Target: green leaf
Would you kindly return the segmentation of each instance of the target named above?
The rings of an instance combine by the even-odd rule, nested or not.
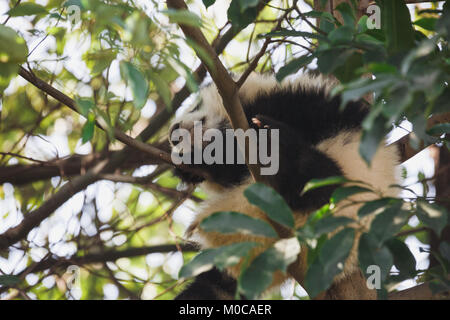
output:
[[[248,256],[250,250],[260,245],[260,244],[253,242],[240,242],[234,244],[222,247],[222,248],[214,259],[214,263],[217,268],[223,271],[225,268],[233,266],[239,263],[243,257]]]
[[[23,38],[19,37],[16,32],[12,29],[4,26],[0,24],[0,44],[1,42],[0,51],[0,93],[8,86],[10,81],[13,77],[17,75],[19,69],[19,65],[26,61],[28,53],[28,49],[26,44]]]
[[[450,133],[450,123],[442,123],[434,126],[428,130],[427,129],[427,134],[437,136],[439,136],[443,134],[447,134]]]
[[[88,117],[88,120],[84,125],[82,129],[82,142],[83,144],[92,139],[94,133],[95,123],[95,118],[94,114],[90,113]]]
[[[380,268],[381,276],[381,281],[385,280],[388,275],[393,264],[393,258],[391,253],[388,248],[384,246],[380,247],[377,240],[374,237],[367,233],[366,233],[361,236],[359,243],[358,255],[360,266],[364,275],[367,277],[367,268],[372,265],[376,265]]]
[[[324,234],[334,231],[339,227],[344,226],[350,223],[355,222],[353,219],[346,217],[338,216],[340,217],[331,216],[318,220],[314,227],[315,238],[316,237],[317,238]]]
[[[187,278],[195,276],[211,269],[216,265],[220,269],[232,266],[237,264],[243,256],[246,256],[250,250],[259,245],[258,243],[250,242],[241,242],[217,248],[209,249],[204,250],[197,255],[188,263],[182,267],[179,273],[179,278]]]
[[[344,2],[342,2],[335,8],[341,15],[343,19],[344,23],[344,25],[349,26],[354,26],[356,18],[354,10],[351,7],[348,3]]]
[[[351,81],[360,77],[358,71],[363,65],[363,58],[360,52],[353,52],[346,60],[343,65],[337,67],[334,71],[334,75],[343,83],[347,83]]]
[[[445,208],[438,205],[434,203],[427,203],[429,202],[419,200],[417,206],[416,214],[419,220],[425,225],[429,227],[435,231],[438,236],[440,236],[441,232],[448,222],[448,213]]]
[[[354,54],[354,50],[352,49],[333,48],[328,50],[323,51],[318,54],[318,67],[320,72],[325,73],[331,73],[337,68],[345,64],[348,58]]]
[[[328,33],[335,29],[335,24],[336,20],[333,15],[329,12],[323,12],[320,19],[320,23],[319,28],[326,33]]]
[[[303,189],[301,195],[302,195],[309,191],[319,188],[332,185],[341,184],[348,182],[349,180],[341,176],[332,176],[322,179],[313,179],[308,182]]]
[[[11,28],[0,25],[0,40],[2,44],[0,48],[0,63],[20,63],[25,62],[28,54],[28,49],[24,39],[18,36],[16,32]]]
[[[7,12],[7,14],[13,17],[21,16],[25,16],[42,14],[46,14],[48,11],[42,6],[38,4],[29,2],[24,2],[26,3],[21,3],[13,8]]]
[[[437,18],[427,17],[414,21],[413,24],[418,26],[426,30],[433,31],[435,30],[435,27],[438,20]]]
[[[256,19],[258,12],[254,0],[247,1],[245,0],[232,0],[227,12],[228,19],[231,21],[232,25],[235,30],[239,30],[244,28],[254,21]]]
[[[377,91],[385,88],[398,81],[397,78],[390,76],[386,76],[384,77],[380,77],[374,80],[369,78],[362,78],[354,81],[348,84],[338,87],[338,90],[342,91],[341,100],[342,98],[341,106],[345,106],[349,101],[356,101],[360,99],[365,95],[370,92],[377,92]]]
[[[86,63],[87,67],[91,70],[91,75],[95,76],[103,72],[106,68],[110,66],[112,62],[116,57],[117,53],[116,50],[110,49],[106,49],[102,50],[94,51],[87,52],[83,54],[83,59]]]
[[[239,279],[239,290],[247,299],[256,299],[265,290],[269,287],[273,280],[273,273],[278,270],[285,272],[290,263],[295,261],[297,256],[300,251],[300,246],[296,238],[279,240],[274,246],[266,250],[254,259],[250,265],[244,270]]]
[[[387,241],[386,245],[392,254],[394,260],[394,264],[400,272],[400,276],[403,276],[405,279],[414,277],[416,274],[416,261],[413,255],[406,244],[402,241],[394,238]]]
[[[310,297],[315,297],[321,292],[327,289],[331,284],[335,276],[339,274],[343,270],[343,266],[348,256],[353,245],[355,233],[354,229],[350,228],[344,229],[328,240],[323,244],[318,255],[308,269],[305,280],[305,287]]]
[[[196,27],[202,27],[202,21],[200,17],[194,13],[189,11],[190,10],[182,10],[168,9],[166,10],[162,10],[161,12],[168,16],[170,21],[170,22],[180,24]]]
[[[314,59],[314,55],[305,55],[303,56],[295,59],[291,61],[280,69],[277,73],[276,76],[277,81],[281,82],[285,77],[291,74],[295,73],[301,68],[308,64]]]
[[[385,137],[387,133],[385,127],[385,118],[381,114],[377,114],[373,111],[366,118],[363,122],[363,132],[359,146],[359,152],[361,156],[369,166],[381,142]],[[374,117],[370,118],[372,114]]]
[[[362,187],[358,186],[347,186],[345,187],[340,187],[336,189],[333,193],[331,197],[333,199],[334,203],[338,203],[344,199],[355,194],[359,193],[368,192],[372,193],[373,191],[367,188]]]
[[[406,108],[412,103],[413,99],[413,93],[408,86],[408,84],[404,84],[398,85],[398,87],[392,90],[388,98],[386,98],[386,103],[382,105],[382,113],[388,118],[390,122],[396,121],[403,113]]]
[[[353,27],[348,26],[344,25],[332,31],[328,34],[328,39],[334,44],[344,44],[349,42],[353,39],[354,31]]]
[[[92,110],[95,108],[95,104],[94,103],[91,99],[83,98],[77,98],[76,101],[77,106],[79,111],[83,116],[87,118],[91,110]]]
[[[210,232],[214,231],[226,234],[231,233],[237,233],[245,235],[252,235],[268,237],[277,237],[277,234],[273,228],[266,222],[237,212],[228,211],[226,212],[217,212],[206,218],[201,222],[200,227],[205,231]]]
[[[372,237],[377,241],[377,246],[379,246],[387,240],[392,237],[408,222],[409,212],[405,211],[401,209],[401,202],[387,208],[381,213],[377,215],[373,221],[369,232]]]
[[[202,1],[206,8],[207,9],[212,5],[214,4],[216,0],[202,0]]]
[[[378,210],[396,202],[398,202],[398,200],[393,198],[381,198],[383,199],[379,199],[364,203],[364,204],[358,211],[358,215],[361,219],[362,218]]]
[[[380,6],[381,12],[382,29],[386,37],[388,51],[390,54],[394,54],[404,52],[414,47],[414,30],[411,23],[411,19],[408,7],[407,7],[405,2],[401,0],[376,0],[377,4]]]
[[[283,198],[272,188],[265,185],[261,183],[255,183],[249,187],[244,191],[244,195],[250,203],[258,207],[262,210],[267,214],[269,218],[276,222],[286,226],[290,228],[294,228],[294,219],[293,214],[291,210]]]
[[[123,79],[127,80],[129,84],[134,98],[133,103],[135,107],[139,109],[143,107],[147,101],[148,91],[148,85],[147,81],[141,72],[130,62],[122,61],[120,64],[120,69]]]
[[[159,95],[160,95],[165,104],[167,108],[171,109],[172,100],[172,96],[170,88],[168,83],[162,78],[161,78],[159,74],[155,72],[151,72],[150,71],[149,76],[151,80],[155,86]]]
[[[17,284],[22,281],[21,280],[18,276],[10,275],[0,275],[0,285],[3,286],[12,286]]]

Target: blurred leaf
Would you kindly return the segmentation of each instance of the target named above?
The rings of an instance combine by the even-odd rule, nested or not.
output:
[[[342,184],[350,181],[344,177],[340,176],[332,176],[322,179],[312,179],[308,182],[306,184],[302,191],[301,195],[302,195],[307,192],[315,189],[331,185]]]
[[[201,221],[200,227],[205,231],[210,232],[214,231],[226,234],[229,233],[235,233],[268,237],[277,237],[277,234],[273,228],[266,222],[237,212],[228,211],[226,212],[217,212]]]
[[[206,8],[208,8],[215,3],[216,0],[202,0],[202,1]]]
[[[12,286],[17,284],[21,282],[22,281],[18,276],[10,275],[0,275],[0,285],[8,286]]]
[[[95,108],[95,104],[94,103],[91,99],[85,98],[77,98],[76,101],[76,103],[80,113],[86,118],[87,118],[91,110],[92,110]]]
[[[136,108],[140,109],[144,106],[147,100],[148,92],[148,83],[143,75],[131,62],[121,61],[120,66],[120,70],[123,78],[128,81],[134,98],[133,102]]]
[[[343,19],[345,27],[346,25],[354,27],[355,21],[356,19],[354,10],[353,10],[349,4],[350,3],[343,2],[338,5],[337,5],[335,9],[340,13]]]
[[[377,0],[376,2],[380,7],[381,13],[382,29],[386,37],[388,51],[392,54],[403,52],[414,47],[414,31],[412,27],[410,13],[404,1],[400,0]]]
[[[26,44],[23,38],[19,37],[15,31],[11,28],[0,25],[0,44],[1,42],[0,51],[0,90],[2,91],[8,86],[9,82],[17,73],[19,68],[18,64],[20,64],[26,61],[28,53],[28,49]]]
[[[48,12],[44,7],[38,4],[29,2],[24,2],[26,3],[21,3],[13,8],[7,12],[7,14],[13,17],[22,16],[34,15],[45,14]]]
[[[115,49],[103,49],[105,50],[90,51],[83,54],[83,59],[86,63],[87,67],[91,70],[91,75],[95,76],[103,72],[106,68],[110,66],[112,62],[116,57],[117,53]]]
[[[160,11],[168,16],[170,20],[170,22],[180,24],[196,27],[201,27],[202,25],[202,21],[200,17],[194,13],[189,11],[190,10],[182,10],[169,9],[165,10]]]
[[[324,243],[318,255],[311,265],[308,268],[305,280],[305,287],[310,297],[315,297],[330,286],[335,276],[339,274],[343,269],[344,263],[348,256],[353,245],[355,233],[354,229],[348,228],[342,230]]]
[[[192,277],[212,269],[216,264],[218,268],[224,269],[223,268],[232,266],[238,263],[243,256],[247,255],[250,250],[259,245],[258,243],[250,242],[240,242],[233,244],[211,249],[204,250],[197,255],[188,263],[182,267],[179,273],[179,278],[187,278]]]
[[[88,120],[84,125],[82,129],[82,142],[83,144],[92,139],[92,138],[94,134],[95,122],[95,117],[92,113],[88,115]]]
[[[440,135],[450,133],[450,123],[442,123],[440,124],[434,125],[433,127],[428,130],[427,129],[427,134],[431,135],[440,136]]]
[[[436,23],[438,20],[437,18],[427,17],[426,17],[415,21],[414,24],[426,30],[433,31],[435,30]]]
[[[227,12],[228,18],[232,23],[233,28],[237,30],[242,29],[246,27],[256,19],[258,13],[257,8],[258,1],[252,0],[249,1],[245,0],[232,0]]]
[[[406,278],[413,278],[416,274],[416,261],[413,255],[406,244],[402,241],[398,239],[391,239],[386,242],[386,245],[389,249],[392,254],[394,260],[394,264],[399,271],[401,276],[402,275]]]
[[[384,117],[380,114],[372,112],[363,122],[363,132],[359,146],[359,152],[362,157],[369,166],[371,161],[377,150],[381,142],[386,136],[385,121]],[[371,115],[375,116],[372,119]]]
[[[272,247],[266,250],[254,259],[250,265],[243,271],[239,279],[239,290],[247,299],[255,299],[265,290],[269,287],[273,280],[273,273],[278,270],[285,272],[289,264],[295,261],[297,256],[300,251],[300,245],[296,238],[280,240]]]
[[[419,200],[417,204],[417,210],[416,212],[417,216],[422,223],[427,226],[434,230],[439,237],[441,232],[448,222],[448,213],[445,208],[434,203],[427,203],[429,202]]]
[[[362,187],[358,186],[347,186],[345,187],[338,187],[333,193],[331,197],[333,199],[334,203],[338,203],[343,200],[355,194],[360,193],[366,193],[368,192],[373,193],[373,191],[367,188]]]
[[[334,44],[343,44],[347,43],[351,41],[353,37],[354,30],[351,26],[344,25],[332,31],[328,34],[328,39]]]
[[[361,218],[389,205],[390,204],[392,205],[393,203],[398,202],[398,200],[393,198],[381,198],[383,199],[372,200],[374,201],[365,202],[360,208],[358,211],[358,217]]]
[[[376,216],[371,225],[369,233],[377,243],[378,248],[387,240],[392,237],[407,223],[409,216],[409,212],[405,211],[401,209],[401,202],[400,202],[388,207],[382,212]]]
[[[307,65],[314,59],[314,55],[305,55],[303,56],[290,61],[289,63],[284,66],[277,72],[276,77],[277,81],[281,82],[285,77],[291,74],[295,73],[301,68]]]
[[[367,267],[374,265],[379,267],[381,272],[381,280],[383,281],[387,277],[392,266],[394,262],[394,258],[388,248],[384,246],[379,246],[378,241],[371,235],[365,232],[361,237],[359,242],[358,255],[360,266],[364,275],[367,277]]]
[[[291,210],[283,198],[272,188],[260,183],[253,184],[244,191],[245,196],[250,203],[258,207],[267,214],[269,218],[276,222],[286,226],[290,228],[294,228],[294,219],[293,214]]]
[[[353,222],[356,222],[352,219],[347,217],[339,216],[338,217],[334,216],[330,216],[319,220],[315,225],[314,228],[315,237],[319,237],[323,234],[328,233],[334,231],[339,227],[341,227]]]

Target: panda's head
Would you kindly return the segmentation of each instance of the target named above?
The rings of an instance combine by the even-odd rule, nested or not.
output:
[[[226,113],[221,97],[215,84],[211,83],[200,89],[198,102],[189,107],[181,114],[175,118],[171,124],[169,131],[169,141],[173,149],[176,148],[180,142],[171,140],[172,131],[181,128],[191,131],[194,126],[194,122],[198,121],[202,123],[203,131],[210,128],[221,129],[231,128],[230,122]],[[259,95],[270,91],[280,86],[273,76],[252,73],[247,79],[239,91],[240,98],[243,105],[250,103]]]

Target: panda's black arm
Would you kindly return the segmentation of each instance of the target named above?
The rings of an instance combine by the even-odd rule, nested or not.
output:
[[[219,271],[219,270],[215,268],[203,273],[196,277],[194,281],[183,291],[174,300],[233,300],[235,296],[237,285],[237,281],[224,272]]]

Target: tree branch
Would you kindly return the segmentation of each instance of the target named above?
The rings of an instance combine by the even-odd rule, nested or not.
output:
[[[223,101],[223,104],[229,117],[233,128],[238,129],[247,130],[249,126],[240,101],[238,93],[238,87],[231,77],[226,69],[221,62],[218,56],[206,39],[199,28],[180,23],[180,26],[187,38],[193,40],[197,46],[194,49],[201,60],[206,67],[218,89]],[[183,0],[168,0],[167,3],[168,8],[179,10],[189,10]],[[248,157],[246,156],[247,165],[253,177],[257,181],[263,180],[260,174],[258,165],[248,163]],[[239,146],[244,155],[248,155],[248,148],[243,146]],[[202,52],[206,53],[213,63],[209,65]]]

